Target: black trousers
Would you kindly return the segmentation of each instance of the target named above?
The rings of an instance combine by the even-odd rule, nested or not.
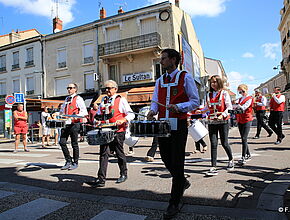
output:
[[[188,132],[187,125],[187,120],[178,120],[178,126],[176,131],[171,131],[171,137],[160,137],[158,138],[160,153],[163,162],[164,162],[165,166],[169,171],[172,177],[171,197],[169,203],[172,204],[178,205],[183,194],[183,190],[185,183],[186,179],[184,176],[184,172],[185,150]]]
[[[270,111],[269,121],[269,125],[271,129],[275,132],[277,136],[277,140],[281,140],[283,136],[282,129],[283,112],[281,111]]]
[[[117,132],[117,133],[113,141],[106,145],[101,145],[100,148],[100,155],[98,175],[98,179],[101,181],[105,181],[106,179],[106,175],[107,171],[108,161],[110,150],[110,149],[114,149],[116,153],[117,158],[120,171],[120,175],[127,175],[127,171],[126,158],[124,151],[123,145],[125,138],[125,132]]]
[[[252,122],[251,121],[243,124],[239,123],[238,124],[239,132],[241,137],[242,143],[242,157],[245,157],[246,155],[250,156],[250,153],[247,140],[248,138],[249,130],[250,132],[250,127]]]
[[[75,124],[67,125],[66,126],[66,127],[61,129],[61,134],[60,141],[59,143],[62,149],[65,159],[67,162],[71,162],[78,163],[79,155],[78,136],[80,129],[80,123],[73,123]],[[67,147],[67,142],[69,135],[71,138],[71,143],[73,150],[73,161],[72,158]]]
[[[157,150],[158,144],[158,137],[153,137],[152,145],[151,146],[147,153],[147,156],[153,157],[153,159]]]
[[[216,167],[217,159],[217,154],[218,138],[218,134],[219,132],[221,143],[221,144],[226,152],[227,155],[230,161],[231,160],[233,159],[232,152],[230,146],[228,142],[229,124],[227,123],[225,124],[208,124],[209,135],[211,146],[211,161],[212,167]]]
[[[265,118],[265,112],[267,111],[263,110],[260,110],[256,112],[257,126],[257,131],[255,136],[259,137],[260,136],[261,128],[264,128],[268,133],[269,134],[273,133],[272,132],[272,131],[268,125],[266,124],[265,120],[264,116]]]
[[[202,145],[204,147],[208,146],[207,145],[204,141],[203,139],[198,140],[200,141],[195,142],[195,144],[196,150],[200,151],[201,150],[200,145]]]

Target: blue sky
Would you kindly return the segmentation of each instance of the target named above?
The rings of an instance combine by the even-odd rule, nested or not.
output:
[[[191,15],[192,19],[198,38],[200,41],[206,57],[208,57],[221,60],[223,64],[231,85],[231,89],[235,92],[238,84],[243,83],[247,84],[252,89],[262,83],[274,76],[278,71],[274,71],[273,67],[278,65],[281,60],[281,44],[279,31],[277,29],[280,19],[280,10],[283,6],[283,0],[180,0],[182,8]],[[51,19],[55,15],[56,11],[54,2],[57,0],[0,0],[0,34],[4,34],[9,33],[13,29],[25,30],[35,28],[43,34],[48,34],[52,32],[52,24]],[[116,14],[119,6],[123,4],[123,9],[127,11],[142,7],[151,4],[161,2],[160,0],[69,0],[58,0],[59,6],[58,15],[64,21],[65,29],[87,23],[98,19],[99,15],[99,2],[107,11],[107,16]]]

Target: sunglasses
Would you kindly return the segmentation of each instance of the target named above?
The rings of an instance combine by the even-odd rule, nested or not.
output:
[[[67,87],[67,90],[70,90],[76,88],[74,87]]]
[[[105,90],[110,90],[116,87],[105,87]]]

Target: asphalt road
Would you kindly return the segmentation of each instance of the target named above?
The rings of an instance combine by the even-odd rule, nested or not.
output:
[[[13,153],[13,143],[4,143],[0,144],[0,188],[0,215],[22,205],[26,205],[38,199],[45,199],[43,205],[50,200],[61,202],[58,209],[46,212],[36,218],[49,219],[67,218],[76,219],[91,219],[95,216],[99,216],[94,219],[101,219],[101,215],[117,216],[115,219],[122,219],[120,213],[109,213],[105,210],[114,210],[123,213],[136,214],[131,219],[161,219],[163,210],[167,207],[171,185],[171,177],[161,161],[159,152],[157,152],[154,162],[145,162],[144,158],[153,138],[140,138],[134,150],[134,156],[128,156],[128,179],[125,183],[119,184],[114,183],[119,176],[119,171],[116,158],[112,157],[108,167],[106,187],[96,189],[90,187],[83,182],[95,179],[98,168],[98,146],[89,146],[85,143],[80,143],[80,155],[79,168],[72,171],[63,171],[59,169],[64,163],[62,152],[56,146],[42,149],[39,144],[29,144],[30,152],[24,152],[21,144],[19,153]],[[228,172],[226,168],[227,164],[227,158],[221,144],[218,149],[218,162],[219,176],[206,177],[205,173],[210,167],[210,149],[205,153],[192,153],[186,157],[185,170],[186,175],[192,186],[185,192],[183,201],[185,205],[181,214],[177,215],[177,219],[247,219],[247,213],[252,213],[248,218],[267,219],[262,215],[269,216],[274,215],[280,219],[280,214],[276,207],[271,209],[263,208],[265,204],[262,199],[265,194],[265,189],[280,177],[289,173],[290,139],[290,126],[283,126],[286,137],[280,145],[273,145],[277,137],[266,138],[266,132],[262,130],[261,139],[250,139],[255,135],[256,128],[251,128],[249,140],[249,145],[252,156],[252,160],[243,167],[235,166],[234,171]],[[241,156],[241,142],[237,128],[231,128],[229,138],[236,162]],[[194,149],[194,141],[189,136],[186,151],[191,153]],[[26,190],[26,186],[39,187],[34,190]],[[14,194],[1,197],[1,191],[4,196],[10,191]],[[65,193],[81,193],[75,196]],[[204,139],[208,144],[208,136]],[[129,148],[125,145],[126,153]],[[259,213],[254,217],[253,212]],[[127,215],[124,219],[130,219]]]

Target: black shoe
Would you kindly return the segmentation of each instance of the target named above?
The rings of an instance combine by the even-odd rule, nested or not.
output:
[[[281,140],[278,140],[273,144],[278,145],[281,143]]]
[[[281,140],[282,142],[282,139],[286,138],[285,137],[284,133],[283,135],[282,133]]]
[[[117,179],[116,183],[121,183],[126,181],[127,179],[127,175],[122,175]]]
[[[187,179],[184,184],[183,192],[184,194],[184,191],[190,187],[191,185],[189,181]]]
[[[92,181],[84,182],[87,184],[91,186],[92,187],[104,187],[105,185],[105,181],[102,181],[98,179],[96,181]]]
[[[267,137],[271,137],[273,133],[272,131],[270,134],[269,132]]]
[[[259,139],[259,136],[254,136],[253,139]]]
[[[167,207],[166,213],[163,214],[164,219],[170,219],[174,217],[180,210],[178,206],[179,205],[169,204],[168,209]]]

